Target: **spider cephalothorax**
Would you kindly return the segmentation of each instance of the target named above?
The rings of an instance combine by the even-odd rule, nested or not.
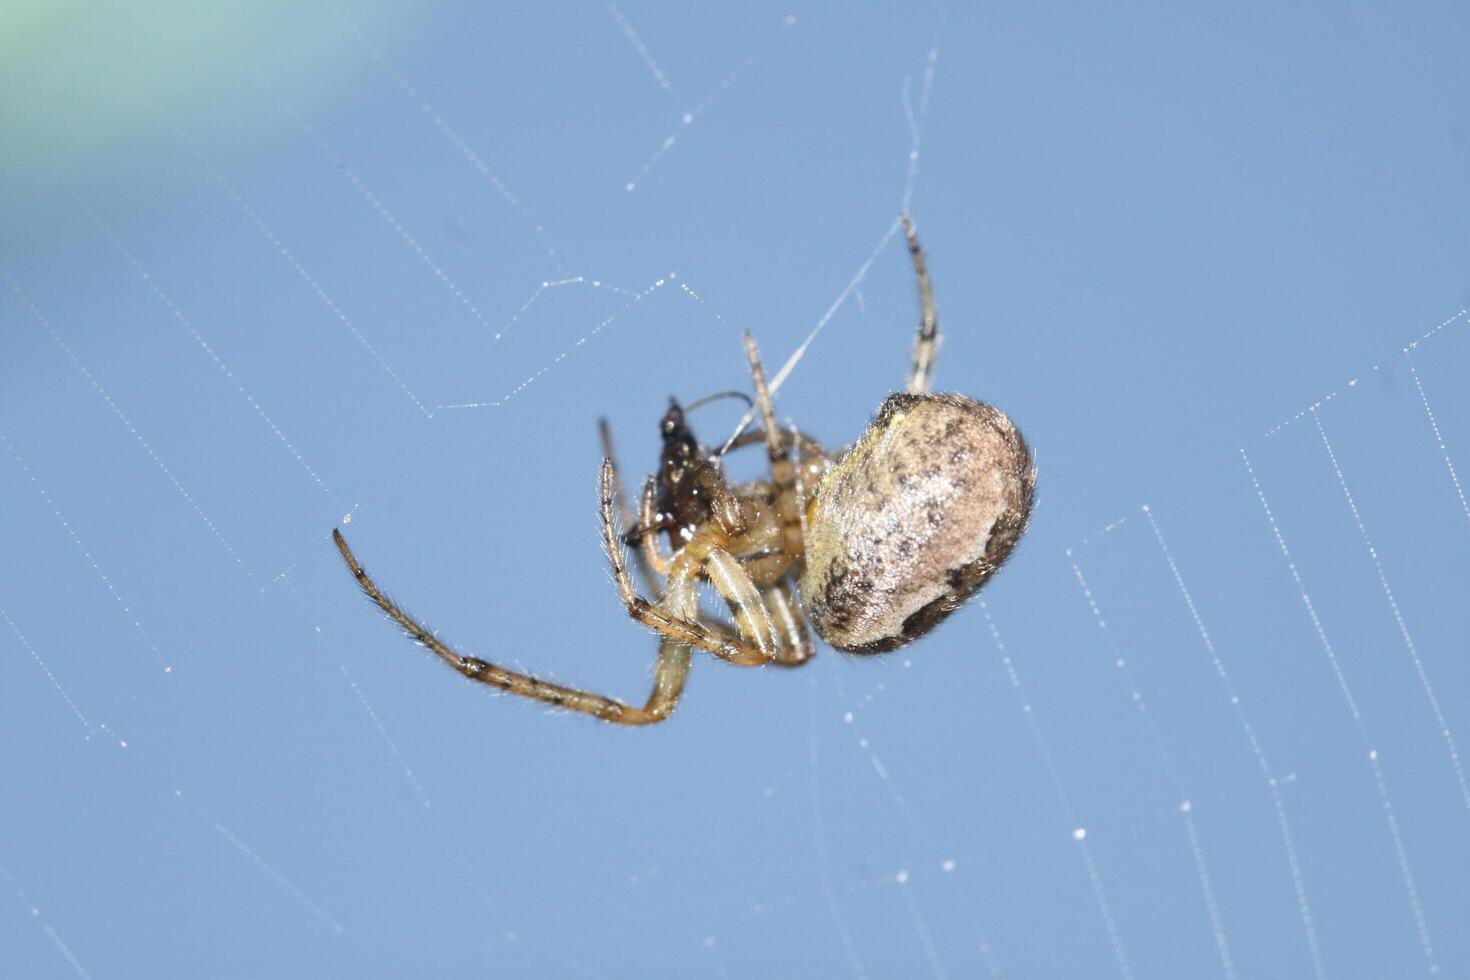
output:
[[[653,690],[642,707],[517,673],[453,650],[397,607],[373,583],[336,530],[335,543],[365,592],[408,633],[464,675],[513,693],[623,724],[648,724],[668,718],[680,698],[695,647],[734,664],[799,666],[814,655],[807,623],[833,648],[859,654],[893,650],[924,635],[979,590],[1009,556],[1027,527],[1036,477],[1029,451],[1018,429],[1001,410],[961,395],[929,393],[929,378],[938,344],[937,321],[923,254],[906,215],[904,225],[919,284],[922,315],[907,392],[889,396],[861,438],[847,450],[831,455],[803,432],[779,429],[758,351],[748,333],[745,342],[761,429],[732,440],[728,449],[764,444],[770,463],[769,479],[732,485],[725,478],[722,455],[698,443],[679,404],[672,400],[661,422],[660,468],[644,484],[636,522],[624,538],[617,531],[618,519],[630,524],[605,425],[600,494],[603,535],[622,602],[630,615],[662,636]],[[732,611],[734,627],[700,614],[697,588],[702,581],[711,584]],[[623,546],[635,544],[640,573],[657,587],[656,602],[638,594]]]

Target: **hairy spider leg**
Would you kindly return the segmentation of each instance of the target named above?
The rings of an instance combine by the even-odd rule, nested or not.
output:
[[[760,590],[760,596],[777,630],[779,642],[773,662],[779,666],[794,667],[803,665],[814,656],[815,650],[805,619],[793,594],[789,578],[785,578]]]
[[[759,591],[741,564],[727,552],[718,548],[712,548],[705,560],[704,572],[729,607],[741,636],[760,650],[768,662],[775,660],[781,645],[781,638]]]
[[[410,636],[469,679],[527,698],[624,725],[646,725],[664,720],[671,714],[682,693],[691,661],[691,646],[668,637],[661,643],[653,687],[645,706],[638,707],[598,694],[540,680],[528,674],[510,671],[478,658],[462,655],[441,641],[427,628],[408,615],[381,591],[358,561],[338,529],[334,529],[333,539],[345,562],[366,595]],[[676,607],[675,614],[681,615],[692,609],[697,613],[697,594],[691,581],[669,590],[670,601]]]
[[[788,430],[781,430],[779,437],[783,440],[797,446],[798,451],[806,450],[811,452],[813,456],[819,457],[825,455],[820,443],[811,436],[793,428]],[[740,449],[767,441],[764,429],[746,430],[726,448],[725,455]]]
[[[623,605],[630,616],[664,636],[706,651],[723,660],[741,666],[760,666],[772,661],[774,655],[731,633],[719,624],[703,621],[698,617],[697,596],[693,615],[684,616],[671,612],[667,605],[667,597],[675,590],[675,583],[696,582],[698,574],[707,573],[706,556],[719,549],[711,542],[701,541],[699,533],[672,558],[665,603],[655,604],[638,594],[629,570],[616,524],[613,506],[611,461],[604,458],[601,479],[601,508],[604,543]]]
[[[923,251],[919,243],[913,223],[909,215],[904,214],[902,218],[906,239],[916,275],[920,297],[921,313],[907,388],[909,394],[924,394],[930,390],[932,372],[939,348],[939,328],[931,284]]]
[[[793,667],[800,666],[815,656],[815,649],[807,622],[792,588],[793,577],[789,574],[762,591],[762,596],[776,623],[784,642],[775,662],[782,666]],[[806,508],[807,496],[803,478],[808,472],[807,450],[811,450],[821,457],[826,457],[820,446],[793,426],[784,434],[795,447],[796,465],[795,491],[800,531],[804,542],[807,535]]]
[[[797,476],[783,432],[776,426],[774,407],[757,346],[751,334],[747,331],[742,335],[762,422],[762,429],[767,447],[773,490],[776,496],[776,511],[782,523],[783,547],[788,555],[804,555],[804,538],[802,533],[800,509],[796,491]]]
[[[665,556],[661,550],[657,512],[658,483],[655,477],[649,476],[645,482],[640,502],[638,526],[639,549],[642,562],[661,575],[668,576],[672,556]]]
[[[613,462],[613,491],[617,512],[621,520],[626,524],[632,524],[632,514],[627,504],[614,449],[614,443],[609,421],[604,417],[599,417],[598,422],[599,437],[603,458]]]
[[[598,420],[599,434],[604,458],[613,461],[613,490],[617,512],[624,525],[633,525],[632,515],[625,496],[619,469],[617,465],[611,428],[604,416]],[[635,557],[640,577],[646,587],[652,591],[661,591],[663,587],[660,577],[668,574],[667,564],[654,561],[656,554],[645,547]],[[643,535],[645,546],[652,535]]]

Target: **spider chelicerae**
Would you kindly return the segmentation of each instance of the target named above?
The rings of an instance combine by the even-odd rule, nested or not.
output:
[[[748,332],[744,340],[760,427],[714,452],[699,444],[676,400],[661,419],[662,449],[659,470],[644,483],[636,523],[622,536],[617,522],[631,523],[605,422],[601,426],[604,453],[599,484],[602,535],[620,598],[630,616],[661,635],[653,687],[642,707],[551,682],[458,653],[398,607],[376,586],[335,528],[334,541],[365,594],[414,639],[468,678],[524,697],[625,725],[647,725],[668,719],[682,695],[694,648],[739,666],[800,666],[815,654],[809,627],[837,650],[865,655],[893,650],[921,637],[976,593],[1007,559],[1026,529],[1034,495],[1035,468],[1026,443],[1008,416],[992,406],[961,395],[928,392],[940,336],[930,281],[912,221],[901,218],[918,283],[921,314],[906,392],[890,394],[856,444],[833,454],[801,431],[779,428],[757,347]],[[721,465],[725,451],[760,444],[766,447],[771,472],[764,480],[731,485]],[[733,614],[734,627],[701,614],[697,585],[710,582]],[[653,601],[638,593],[624,547],[632,545],[640,572],[659,594]]]

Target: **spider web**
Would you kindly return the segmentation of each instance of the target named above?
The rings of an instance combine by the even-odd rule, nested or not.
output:
[[[0,860],[0,972],[11,975],[1405,976],[1470,972],[1464,657],[1467,438],[1463,126],[1436,93],[1464,89],[1449,24],[1361,21],[1338,32],[1285,12],[1218,26],[936,10],[917,16],[770,6],[678,15],[611,2],[564,14],[448,8],[427,19],[333,5],[265,15],[196,87],[147,87],[170,36],[87,70],[86,103],[140,112],[100,161],[17,169],[0,263],[0,327],[7,342],[0,421],[0,716],[6,719]],[[930,254],[945,338],[938,380],[1005,406],[1035,443],[1043,484],[1035,524],[1014,563],[978,601],[912,650],[861,661],[824,651],[803,671],[740,671],[700,658],[675,721],[645,732],[614,731],[458,683],[360,603],[327,535],[339,523],[377,580],[462,650],[625,699],[643,697],[655,647],[617,609],[595,532],[596,416],[609,416],[626,482],[650,469],[662,405],[742,384],[741,329],[759,339],[787,420],[839,446],[903,377],[916,309],[896,214],[911,208]],[[36,145],[80,118],[60,64],[3,89]],[[738,404],[701,408],[696,429],[714,443],[741,424]],[[205,24],[184,45],[208,52]]]

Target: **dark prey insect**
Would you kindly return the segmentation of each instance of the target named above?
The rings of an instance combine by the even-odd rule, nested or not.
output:
[[[630,616],[661,635],[653,689],[642,706],[549,682],[456,652],[400,609],[372,582],[337,529],[333,540],[365,593],[411,637],[470,679],[528,698],[622,724],[643,725],[666,720],[680,699],[695,648],[739,666],[800,666],[815,654],[807,625],[838,651],[867,654],[894,650],[924,635],[977,592],[1008,558],[1026,529],[1034,495],[1035,467],[1022,435],[1003,411],[962,395],[928,392],[938,344],[938,324],[925,260],[909,218],[902,220],[919,287],[921,315],[906,392],[889,395],[862,436],[852,447],[830,454],[805,433],[777,427],[772,400],[754,340],[743,337],[762,429],[743,433],[728,449],[764,444],[769,458],[768,478],[735,486],[726,480],[722,454],[698,443],[679,404],[672,401],[661,422],[662,450],[658,471],[644,483],[636,523],[621,537],[617,520],[629,521],[607,427],[602,425],[604,454],[599,483],[602,535],[622,603]],[[700,614],[699,583],[709,582],[732,611],[734,627]],[[638,593],[624,546],[631,545],[645,580],[658,584],[656,600]]]

